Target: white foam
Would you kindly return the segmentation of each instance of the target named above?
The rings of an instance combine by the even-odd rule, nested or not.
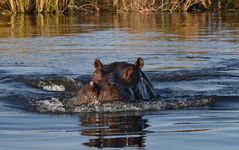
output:
[[[109,103],[104,103],[94,102],[87,104],[86,104],[79,106],[75,106],[73,102],[74,102],[74,99],[65,100],[61,101],[59,99],[53,98],[50,100],[32,101],[28,103],[27,104],[28,109],[32,110],[33,111],[48,113],[71,113],[92,112],[101,112],[99,113],[108,112],[115,112],[136,111],[157,111],[171,109],[180,109],[188,107],[195,107],[208,106],[213,104],[214,103],[214,99],[213,98],[201,97],[197,97],[193,98],[187,98],[179,100],[163,100],[149,101],[129,102],[125,102],[117,101]]]
[[[195,99],[191,99],[171,100],[163,100],[151,101],[147,101],[133,102],[135,103],[129,102],[122,102],[118,101],[110,103],[90,103],[86,105],[78,106],[74,106],[74,109],[70,111],[74,113],[85,112],[101,112],[99,113],[106,112],[116,112],[135,111],[157,111],[171,109],[180,109],[188,107],[196,107],[207,106],[211,105],[214,101],[214,99],[210,98],[196,98]]]
[[[63,104],[57,99],[55,98],[50,99],[52,100],[44,100],[32,102],[30,102],[27,104],[28,108],[29,109],[33,111],[48,113],[52,112],[53,113],[62,113],[66,112],[66,111]]]
[[[52,85],[48,85],[41,87],[45,90],[50,91],[65,91],[66,90],[64,86],[62,85],[50,84]]]

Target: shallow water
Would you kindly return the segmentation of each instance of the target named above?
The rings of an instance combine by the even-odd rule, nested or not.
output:
[[[19,15],[7,16],[0,16],[0,145],[0,149],[74,149],[109,148],[124,147],[130,149],[176,149],[231,149],[238,149],[238,137],[239,83],[239,14],[235,12],[220,12],[218,13],[201,13],[197,14],[179,13],[173,13],[141,14],[137,13],[117,14],[84,14],[77,16],[52,16],[48,15],[26,16]],[[160,96],[157,100],[133,104],[121,103],[87,106],[75,108],[68,104],[75,96],[77,91],[88,82],[93,68],[94,58],[100,58],[103,63],[109,63],[115,61],[127,61],[133,63],[139,57],[144,58],[145,62],[144,70],[151,80]]]

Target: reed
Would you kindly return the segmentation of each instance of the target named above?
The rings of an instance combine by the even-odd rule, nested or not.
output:
[[[0,12],[23,13],[75,13],[84,11],[85,12],[97,12],[101,10],[114,11],[121,11],[125,12],[134,11],[139,11],[143,12],[152,11],[167,11],[171,12],[180,11],[208,10],[231,9],[239,9],[239,0],[0,0]]]
[[[212,10],[231,9],[239,9],[239,0],[112,0],[113,5],[117,11],[167,11],[171,12],[180,11],[197,11]]]
[[[229,9],[239,9],[239,0],[220,0],[222,7]]]
[[[86,1],[78,0],[0,0],[0,12],[8,12],[6,11],[13,13],[67,13],[72,12],[89,11],[93,10],[94,11],[99,11],[99,9],[97,5],[95,5],[98,0],[90,0]]]
[[[211,0],[112,0],[114,1],[113,3],[117,10],[122,11],[167,11],[171,12],[178,11],[187,11],[193,7],[193,6],[197,6],[200,9],[208,9],[210,8],[212,3]]]

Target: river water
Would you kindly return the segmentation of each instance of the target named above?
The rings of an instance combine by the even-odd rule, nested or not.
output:
[[[226,149],[235,150],[239,148],[238,140],[239,124],[239,12],[219,12],[217,13],[148,13],[144,14],[136,13],[114,14],[82,14],[78,16],[58,16],[44,15],[30,16],[24,15],[0,16],[0,146],[0,150],[27,149],[91,149],[96,148],[159,149]],[[98,58],[105,64],[115,61],[125,61],[134,63],[138,57],[142,57],[146,63],[143,69],[152,81],[159,96],[156,100],[133,104],[123,103],[107,104],[96,106],[85,106],[76,108],[68,103],[72,101],[81,87],[89,81],[93,68],[94,59]]]

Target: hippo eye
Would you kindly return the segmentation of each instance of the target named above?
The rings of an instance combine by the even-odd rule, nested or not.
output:
[[[126,73],[125,71],[124,79],[127,80],[137,80],[138,76],[138,71],[134,70],[130,68],[131,69],[127,69]]]
[[[134,70],[131,75],[132,78],[137,78],[138,76],[138,72]]]
[[[123,76],[124,79],[128,79],[132,76],[133,72],[133,70],[131,69],[127,69],[124,74],[124,78]]]

